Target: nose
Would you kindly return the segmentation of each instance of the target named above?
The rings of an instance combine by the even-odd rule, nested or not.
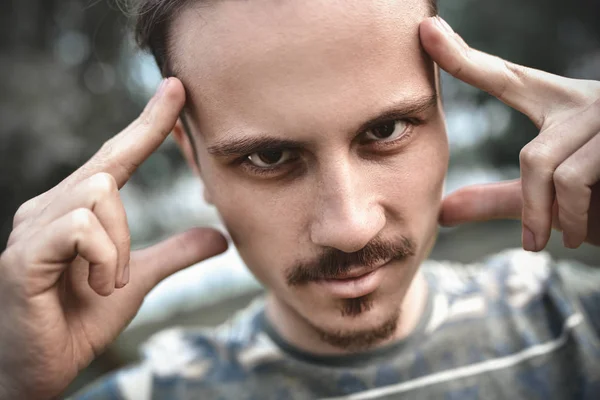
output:
[[[321,176],[316,197],[313,220],[310,226],[310,237],[312,242],[320,246],[335,248],[347,253],[355,252],[361,249],[381,232],[385,224],[385,213],[377,200],[378,194],[373,190],[369,188],[369,183],[373,181],[365,171],[361,173],[349,163],[338,163]]]

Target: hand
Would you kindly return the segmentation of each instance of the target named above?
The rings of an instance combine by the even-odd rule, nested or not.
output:
[[[107,142],[92,159],[53,189],[27,202],[18,210],[7,248],[0,258],[0,399],[33,399],[54,397],[118,335],[135,315],[148,291],[170,274],[225,250],[228,244],[218,232],[208,229],[194,229],[146,249],[130,253],[130,238],[125,211],[119,197],[119,191],[135,170],[166,138],[176,122],[185,100],[184,88],[176,78],[169,78],[161,87],[138,119],[122,132]]]
[[[501,218],[522,218],[522,240],[524,249],[538,252],[546,246],[553,226],[563,232],[563,241],[566,247],[576,248],[585,241],[600,246],[600,82],[569,79],[514,64],[470,48],[440,17],[426,19],[420,26],[420,35],[423,46],[437,64],[453,76],[485,91],[528,116],[540,130],[539,135],[522,149],[520,156],[521,178],[516,181],[468,187],[451,194],[443,201],[440,222],[447,225]]]

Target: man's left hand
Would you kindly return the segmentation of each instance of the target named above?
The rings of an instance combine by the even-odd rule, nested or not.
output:
[[[439,16],[425,20],[420,26],[420,37],[424,48],[440,67],[455,77],[487,92],[529,117],[540,131],[539,135],[522,149],[520,155],[521,178],[514,181],[466,187],[444,198],[440,215],[440,224],[454,225],[466,222],[505,218],[520,218],[522,222],[522,241],[524,250],[539,251],[545,247],[549,239],[552,227],[562,231],[565,247],[577,248],[584,242],[600,245],[600,81],[574,80],[517,65],[471,48]]]

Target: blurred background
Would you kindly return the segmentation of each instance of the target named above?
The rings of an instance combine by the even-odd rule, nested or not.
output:
[[[151,57],[136,50],[129,28],[131,20],[116,0],[0,0],[0,252],[4,249],[12,227],[12,218],[19,205],[54,186],[82,164],[108,139],[135,118],[153,92],[160,77]],[[561,0],[440,0],[440,13],[472,46],[524,65],[575,78],[600,79],[600,0],[583,0],[568,2]],[[233,249],[224,255],[179,273],[160,284],[148,297],[136,319],[109,350],[92,364],[69,388],[67,394],[105,373],[138,359],[137,347],[154,332],[172,325],[213,325],[222,321],[262,291]],[[443,90],[452,155],[447,184],[447,192],[468,184],[518,178],[518,155],[521,148],[537,134],[535,127],[523,116],[484,93],[443,75]],[[128,213],[134,247],[145,246],[173,233],[195,225],[220,226],[216,211],[202,202],[201,183],[190,174],[173,141],[168,141],[145,162],[121,193]],[[516,221],[499,221],[442,230],[431,258],[469,262],[501,249],[520,246],[520,224]],[[600,266],[600,249],[587,246],[575,251],[563,249],[559,235],[554,234],[547,250],[556,258],[569,258]]]

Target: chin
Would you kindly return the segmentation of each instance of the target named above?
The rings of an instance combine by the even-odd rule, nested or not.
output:
[[[312,314],[308,321],[324,342],[341,350],[348,351],[361,351],[376,347],[394,338],[400,317],[400,305],[384,304],[375,295],[371,294],[359,298],[336,300],[335,306],[323,308],[319,315]]]

